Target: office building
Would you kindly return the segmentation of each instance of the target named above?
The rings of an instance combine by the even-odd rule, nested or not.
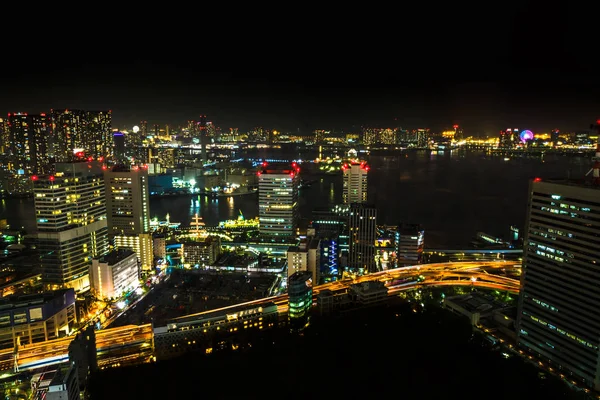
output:
[[[422,257],[424,246],[424,230],[419,224],[399,224],[395,234],[395,247],[397,263],[398,267],[420,264],[422,263]]]
[[[355,272],[371,273],[376,271],[375,254],[376,226],[377,211],[374,206],[360,203],[354,203],[350,205],[348,222],[349,238],[348,269]]]
[[[298,246],[290,246],[287,251],[288,274],[288,278],[292,275],[297,272],[307,271],[311,273],[312,282],[318,284],[320,277],[320,268],[321,264],[320,259],[321,255],[320,244],[320,240],[315,238],[302,239]]]
[[[142,271],[148,271],[152,269],[154,264],[154,242],[151,233],[142,233],[135,235],[118,235],[113,238],[113,242],[115,249],[119,250],[126,249],[132,250],[136,255]]]
[[[109,234],[111,237],[115,235],[135,235],[149,232],[149,197],[148,174],[147,168],[135,166],[131,168],[124,166],[117,166],[110,170],[104,171],[104,180],[106,196],[106,205]]]
[[[367,202],[367,178],[370,167],[363,162],[359,163],[357,162],[353,162],[349,164],[345,164],[342,166],[343,174],[343,201],[345,204],[358,203],[363,203]]]
[[[0,299],[0,348],[12,348],[59,338],[69,335],[76,324],[75,307],[75,293],[73,289],[63,289],[57,291],[26,295],[5,297]]]
[[[288,304],[289,302],[288,316],[290,328],[293,332],[299,332],[305,329],[310,324],[310,314],[312,306],[313,288],[312,273],[308,271],[299,271],[288,277]]]
[[[37,226],[37,245],[40,256],[42,279],[45,287],[49,290],[71,287],[78,291],[89,290],[89,268],[92,258],[106,254],[108,250],[108,243],[105,194],[100,163],[95,162],[59,163],[55,165],[56,173],[52,175],[33,176],[35,209]]]
[[[298,173],[300,169],[296,166],[271,166],[264,163],[262,169],[258,172],[259,176],[259,210],[260,232],[261,237],[267,241],[291,241],[295,238],[298,220],[298,188],[300,179]]]
[[[99,299],[110,299],[117,298],[139,286],[140,270],[136,254],[132,250],[127,249],[123,250],[115,250],[98,259],[93,259],[90,271],[90,278],[92,291]]]
[[[517,324],[519,346],[536,354],[544,364],[595,389],[600,390],[599,348],[600,344],[600,268],[598,261],[600,257],[600,187],[569,182],[544,181],[537,178],[529,184],[529,208],[525,233],[522,284]]]

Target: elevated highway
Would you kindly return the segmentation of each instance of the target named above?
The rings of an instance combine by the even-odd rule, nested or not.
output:
[[[372,281],[380,281],[386,283],[389,295],[394,295],[402,291],[431,286],[471,286],[519,293],[519,280],[512,278],[520,275],[520,263],[508,261],[494,261],[492,262],[461,262],[428,264],[398,268],[316,286],[312,289],[315,296],[326,289],[333,292],[346,290],[353,284]],[[108,365],[125,360],[151,356],[153,337],[153,330],[151,324],[132,325],[96,331],[96,341],[100,365]],[[66,361],[68,357],[68,348],[73,336],[19,347],[16,358],[19,371],[33,369]],[[226,312],[246,306],[276,303],[279,313],[287,313],[288,305],[288,298],[287,294],[247,302],[175,318],[174,321],[179,321],[200,318],[205,315]],[[15,371],[15,353],[13,348],[0,350],[0,372]],[[400,284],[394,284],[399,281],[405,282]]]

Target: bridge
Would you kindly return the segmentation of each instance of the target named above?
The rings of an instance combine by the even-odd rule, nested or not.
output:
[[[392,269],[358,277],[354,279],[347,279],[316,286],[312,290],[315,297],[325,289],[334,292],[346,290],[353,284],[372,281],[383,281],[388,287],[388,295],[396,295],[400,292],[421,287],[442,286],[470,286],[519,293],[520,281],[511,277],[520,275],[520,263],[508,261],[491,261],[489,262],[462,262],[426,264]],[[105,329],[95,332],[99,366],[112,365],[129,361],[139,361],[149,360],[153,355],[153,345],[154,333],[151,324],[144,324]],[[17,363],[19,371],[30,370],[68,361],[68,346],[74,337],[66,337],[59,339],[22,346],[17,351]],[[276,304],[279,315],[288,313],[288,295],[284,294],[174,318],[172,322],[199,319],[204,316],[226,313],[248,306],[258,307],[268,304]],[[13,348],[0,350],[0,371],[8,373],[14,372],[15,362],[15,353]]]

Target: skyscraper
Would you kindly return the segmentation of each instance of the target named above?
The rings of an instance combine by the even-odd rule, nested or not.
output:
[[[101,256],[108,251],[106,205],[101,166],[96,162],[81,162],[79,163],[57,163],[55,175],[33,176],[35,209],[38,233],[37,238],[37,245],[40,256],[43,283],[47,289],[73,288],[77,291],[89,290],[89,268],[92,258]]]
[[[296,164],[282,166],[270,165],[263,163],[262,169],[258,172],[259,178],[259,209],[260,231],[261,237],[268,240],[287,241],[295,237],[298,219],[298,203],[299,169]]]
[[[356,203],[363,203],[367,202],[367,175],[370,168],[365,162],[358,163],[353,161],[351,164],[345,164],[342,166],[343,174],[343,201],[345,204]]]
[[[148,171],[147,167],[141,167],[135,166],[131,168],[122,166],[117,166],[110,170],[104,171],[104,181],[106,196],[106,206],[108,222],[109,235],[134,235],[149,232],[149,204]]]
[[[600,343],[600,315],[597,310],[600,302],[600,187],[569,182],[542,181],[537,177],[529,186],[529,205],[524,246],[524,260],[518,318],[518,345],[536,354],[550,366],[576,377],[589,387],[600,389],[599,349]]]
[[[361,203],[352,203],[350,206],[348,227],[349,229],[349,245],[348,268],[353,271],[361,271],[370,273],[376,271],[375,256],[376,224],[377,211],[374,206]]]

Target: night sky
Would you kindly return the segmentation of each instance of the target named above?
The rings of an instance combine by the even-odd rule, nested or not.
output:
[[[0,112],[39,112],[55,108],[112,109],[114,128],[127,129],[143,120],[153,123],[178,125],[203,113],[220,128],[239,127],[242,131],[257,126],[304,133],[314,129],[353,129],[363,125],[442,129],[458,123],[470,134],[493,134],[505,127],[527,128],[539,132],[555,128],[584,131],[600,114],[600,73],[597,40],[599,31],[592,10],[574,6],[558,8],[543,2],[505,1],[482,3],[477,7],[417,5],[376,10],[312,9],[286,11],[276,18],[257,9],[263,16],[214,14],[209,18],[188,18],[177,14],[138,15],[139,23],[119,22],[101,25],[97,20],[85,20],[82,26],[69,26],[56,19],[49,38],[40,30],[36,44],[10,45],[14,26],[1,26],[3,37],[9,39],[3,55],[23,54],[18,62],[1,62],[4,79],[0,88]]]

